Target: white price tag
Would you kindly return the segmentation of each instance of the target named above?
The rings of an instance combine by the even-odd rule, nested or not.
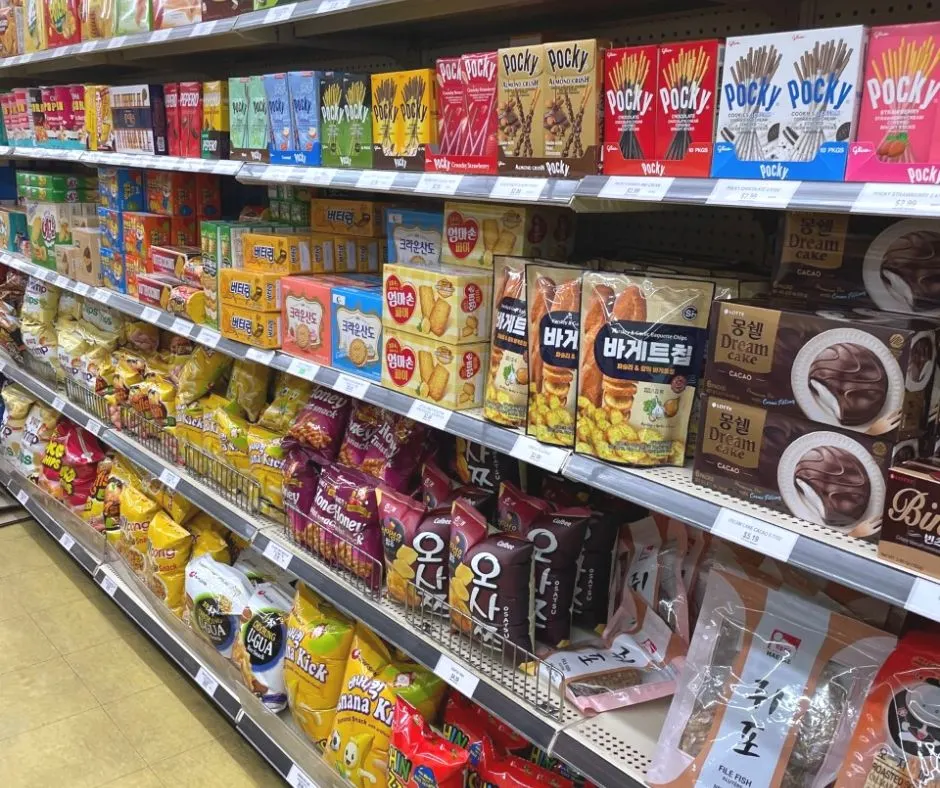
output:
[[[90,293],[91,288],[88,284],[84,283],[76,283],[75,290],[79,295],[86,296]]]
[[[79,52],[81,54],[83,54],[93,50],[98,46],[98,42],[93,40],[84,42],[80,45]]]
[[[368,390],[370,385],[368,381],[363,380],[343,374],[339,374],[333,387],[336,390],[358,399],[363,399]]]
[[[17,500],[21,505],[25,506],[29,498],[29,494],[24,490],[22,489],[17,492],[15,496]]]
[[[174,318],[171,325],[171,330],[176,333],[186,337],[190,336],[193,325],[191,322],[181,318]]]
[[[416,192],[436,195],[454,195],[457,191],[462,180],[462,176],[456,175],[426,173],[421,175],[416,188]]]
[[[316,784],[302,771],[294,764],[292,764],[286,779],[289,784],[294,788],[316,788]]]
[[[288,4],[288,5],[277,6],[268,10],[264,17],[265,24],[273,24],[285,21],[291,17],[294,9],[293,5]]]
[[[608,178],[606,183],[599,192],[598,197],[603,198],[661,202],[664,198],[675,178],[652,178],[613,176]]]
[[[337,169],[329,168],[309,167],[304,169],[301,180],[305,184],[321,186],[329,186],[332,182],[337,172]]]
[[[264,556],[285,570],[288,566],[292,557],[292,553],[288,550],[275,542],[269,541],[263,551]]]
[[[706,204],[729,205],[752,208],[786,209],[801,182],[797,181],[763,181],[732,179],[723,179],[716,182],[711,194],[707,199]]]
[[[211,697],[213,696],[219,684],[219,682],[209,671],[202,667],[200,667],[197,672],[195,679],[196,683]]]
[[[111,578],[106,575],[101,579],[101,587],[110,597],[114,597],[117,590],[117,583]]]
[[[366,170],[358,177],[356,188],[367,190],[381,190],[385,191],[389,190],[392,186],[396,177],[396,173],[383,171],[371,170]]]
[[[157,323],[160,317],[161,313],[160,311],[152,307],[145,307],[141,314],[141,318],[145,321],[153,324]]]
[[[798,538],[797,534],[772,524],[726,508],[722,508],[712,527],[711,533],[781,561],[787,561]]]
[[[52,405],[53,409],[57,411],[62,412],[66,406],[66,400],[58,396],[56,396],[53,401]]]
[[[126,41],[126,36],[120,36],[109,39],[107,43],[107,49],[109,50],[118,48],[123,47]]]
[[[210,35],[218,25],[218,20],[213,21],[202,22],[193,26],[189,34],[189,38]]]
[[[307,380],[314,380],[320,368],[319,364],[309,362],[299,359],[292,359],[288,366],[288,372],[292,375]]]
[[[291,176],[295,172],[294,168],[280,165],[272,166],[269,165],[263,174],[266,181],[283,183],[291,180]]]
[[[274,358],[275,354],[273,350],[263,350],[256,348],[248,348],[245,355],[247,359],[254,361],[263,365],[270,365]]]
[[[50,270],[44,270],[39,272],[39,276],[46,281],[51,283],[55,281],[57,274]]]
[[[445,429],[452,413],[451,411],[432,404],[418,400],[415,400],[409,409],[407,416],[414,420],[428,425],[437,429]]]
[[[167,40],[171,34],[172,30],[168,28],[160,30],[152,31],[149,37],[149,43],[159,43]]]
[[[0,358],[0,372],[2,372],[6,369],[7,363],[5,359]]]
[[[107,305],[110,301],[112,296],[112,292],[102,288],[97,288],[94,298]]]
[[[851,213],[863,213],[920,216],[940,216],[940,186],[875,183],[866,183],[851,207]]]
[[[940,619],[940,584],[921,578],[915,578],[912,588],[904,604],[905,609],[932,620]]]
[[[540,178],[498,177],[490,193],[490,199],[498,199],[528,201],[538,201],[548,179]]]
[[[199,343],[213,348],[217,347],[221,338],[220,332],[205,328],[200,328],[196,335],[196,339]]]
[[[434,669],[434,673],[470,700],[479,682],[479,678],[473,674],[466,668],[456,663],[446,655],[441,654]]]
[[[177,487],[180,481],[180,477],[175,473],[168,469],[163,469],[159,475],[159,479],[164,485],[172,490],[176,490]]]
[[[75,542],[74,538],[68,533],[63,531],[63,532],[59,539],[60,544],[66,551],[70,551],[73,546],[74,546]]]
[[[71,281],[66,277],[58,274],[55,278],[55,285],[61,288],[66,288]]]
[[[317,10],[317,13],[326,13],[344,9],[350,6],[350,0],[322,0]]]
[[[510,452],[513,457],[545,469],[553,473],[559,472],[562,466],[570,454],[570,450],[559,447],[547,445],[527,436],[519,436]]]
[[[91,433],[96,436],[99,436],[102,430],[104,425],[94,419],[88,419],[85,426],[86,426],[87,431]]]

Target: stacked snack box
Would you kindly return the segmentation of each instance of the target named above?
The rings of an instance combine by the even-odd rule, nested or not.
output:
[[[57,257],[57,247],[72,246],[72,228],[94,226],[96,222],[95,212],[97,182],[94,176],[84,176],[35,172],[18,172],[16,178],[18,195],[25,202],[31,260],[39,265],[56,270],[58,259],[62,268],[59,273],[67,273],[68,265],[64,249],[60,250],[61,254]]]
[[[100,241],[100,259],[102,278],[106,286],[122,293],[128,293],[125,263],[124,224],[124,211],[141,211],[145,204],[144,180],[143,171],[124,168],[100,167],[98,182],[99,196],[98,217],[101,230]]]
[[[419,69],[411,71],[381,73],[372,76],[372,145],[374,166],[381,169],[410,170],[424,171],[427,151],[438,142],[438,84],[435,69]]]
[[[323,166],[349,168],[371,168],[373,164],[373,140],[372,95],[369,75],[343,72],[324,72],[320,81],[319,99],[322,125],[320,131],[322,142],[321,157]]]
[[[314,241],[318,241],[325,251],[332,245],[333,269],[324,264],[323,271],[342,273],[368,273],[377,274],[386,254],[386,206],[378,202],[324,198],[311,201],[311,225]]]
[[[139,84],[130,86],[114,87],[109,88],[112,121],[115,137],[115,150],[119,152],[164,155],[168,154],[166,116],[163,84]]]
[[[320,100],[319,96],[321,73],[316,71],[293,71],[262,76],[267,103],[271,136],[268,142],[270,162],[280,164],[319,165],[321,160],[320,133]]]

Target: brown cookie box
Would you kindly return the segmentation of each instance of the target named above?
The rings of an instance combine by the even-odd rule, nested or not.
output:
[[[708,358],[701,391],[705,394],[759,407],[826,425],[830,422],[816,418],[801,407],[794,392],[791,370],[801,350],[818,335],[838,329],[851,329],[869,335],[884,347],[900,368],[902,379],[892,381],[903,388],[899,413],[895,411],[893,420],[886,410],[873,424],[871,419],[832,421],[833,427],[874,434],[895,440],[924,436],[933,431],[938,405],[933,373],[923,365],[936,366],[940,336],[940,322],[863,309],[858,310],[827,308],[815,311],[791,299],[774,301],[776,308],[768,308],[762,300],[737,300],[714,303],[710,318]],[[833,346],[846,341],[833,334]],[[885,369],[886,380],[894,377]],[[911,384],[912,379],[921,381],[921,385]]]
[[[829,437],[821,439],[818,445],[829,447],[846,444],[842,437],[853,440],[852,451],[860,457],[870,456],[880,471],[882,484],[895,457],[918,456],[925,452],[927,439],[912,439],[899,442],[817,424],[777,411],[732,402],[714,397],[702,396],[698,440],[693,468],[693,483],[787,514],[800,515],[789,507],[779,487],[778,470],[785,452],[795,441],[814,433],[827,433]],[[830,524],[844,532],[859,536],[871,536],[878,522],[871,523],[869,528]],[[836,494],[846,491],[831,490]]]
[[[889,470],[883,522],[878,547],[879,556],[893,563],[940,579],[940,461],[930,458],[902,463]]]

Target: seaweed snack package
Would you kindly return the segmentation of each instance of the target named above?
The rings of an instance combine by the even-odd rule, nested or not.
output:
[[[273,400],[264,410],[259,420],[259,425],[276,433],[285,434],[289,430],[301,408],[309,400],[314,384],[309,381],[285,373],[279,372],[275,382],[275,391]]]
[[[712,283],[615,273],[591,272],[584,274],[579,359],[576,451],[614,462],[641,466],[684,465],[689,419],[702,364],[710,306],[715,292]]]
[[[539,516],[550,513],[552,507],[548,502],[540,498],[527,495],[515,485],[505,482],[500,485],[497,501],[497,526],[503,533],[519,535],[523,537],[527,536],[529,529]]]
[[[592,630],[607,623],[611,581],[614,564],[614,547],[618,537],[619,525],[617,514],[594,512],[593,516],[589,518],[580,554],[573,606],[573,624],[588,630]]]
[[[466,750],[450,742],[432,730],[429,724],[414,707],[400,697],[396,700],[389,753],[388,784],[394,788],[426,788],[429,784],[441,788],[463,788],[470,756]]]
[[[339,449],[338,458],[339,462],[351,467],[360,467],[365,460],[374,434],[379,427],[384,421],[384,415],[381,408],[355,399],[352,403],[349,421]]]
[[[484,416],[491,421],[512,427],[525,427],[529,386],[527,313],[526,308],[526,263],[521,259],[501,257],[494,264],[494,301],[490,359],[484,399]]]
[[[687,646],[645,602],[637,593],[630,591],[625,595],[621,606],[610,620],[602,638],[569,646],[541,654],[542,663],[528,663],[524,669],[557,686],[562,685],[567,699],[585,714],[607,711],[672,695],[683,666]]]
[[[193,535],[161,510],[154,517],[148,530],[146,574],[151,591],[166,604],[175,615],[182,617],[184,602],[185,569],[193,548]]]
[[[219,653],[228,658],[232,655],[233,646],[240,631],[242,611],[246,608],[254,589],[243,573],[232,567],[216,561],[210,555],[201,555],[190,560],[185,573],[185,595],[183,619],[189,624],[193,631],[210,643]]]
[[[256,425],[250,425],[247,432],[249,465],[250,474],[260,483],[260,493],[263,507],[272,507],[279,511],[283,511],[283,470],[285,458],[281,444],[283,440],[281,436]]]
[[[866,786],[891,785],[900,788],[932,788],[940,777],[940,728],[936,713],[940,691],[940,640],[935,632],[910,631],[902,638],[877,675],[862,708],[861,714],[836,781],[835,788],[862,788]]]
[[[56,320],[61,291],[56,287],[48,284],[43,280],[31,276],[27,283],[20,312],[21,319],[45,325],[51,324]]]
[[[395,699],[400,697],[411,703],[425,719],[434,719],[446,687],[443,681],[426,668],[410,661],[393,659],[389,650],[379,637],[361,625],[357,625],[350,656],[347,663],[332,729],[325,750],[325,759],[343,777],[359,788],[381,788],[386,785],[389,746],[394,718]]]
[[[440,509],[429,511],[420,503],[405,495],[380,486],[376,491],[382,535],[389,597],[410,607],[422,606],[439,613],[447,602],[449,577],[448,556],[451,522],[451,511]]]
[[[387,411],[383,411],[383,420],[372,436],[371,444],[362,463],[362,469],[392,489],[408,493],[414,489],[415,477],[427,447],[426,441],[427,431],[425,426],[409,418]]]
[[[310,514],[318,488],[320,471],[310,451],[293,439],[282,439],[284,458],[282,469],[282,498],[286,513],[288,523],[294,543],[309,547],[307,540],[307,530],[311,523]]]
[[[348,397],[325,387],[314,385],[307,403],[300,409],[289,429],[289,435],[311,448],[320,462],[327,463],[335,459],[348,422],[351,403]]]
[[[227,399],[237,402],[250,422],[257,422],[267,402],[267,393],[271,376],[271,369],[261,364],[245,360],[236,360],[233,366],[226,395]]]
[[[531,751],[531,744],[517,732],[457,691],[451,691],[448,695],[443,716],[442,732],[448,740],[469,752],[471,767],[476,767],[482,755],[483,740],[488,739],[496,744],[501,753],[524,757]]]
[[[194,559],[203,555],[207,555],[217,562],[225,564],[232,564],[231,550],[225,536],[225,528],[206,513],[201,512],[186,524],[187,530],[193,535],[192,558]]]
[[[177,398],[184,406],[204,396],[231,368],[233,361],[219,351],[199,345],[193,352],[180,373]]]
[[[289,707],[297,724],[316,745],[324,747],[330,734],[355,631],[355,623],[303,584],[298,583],[287,625],[287,641],[284,662],[284,678]]]
[[[33,479],[42,471],[42,461],[49,440],[54,433],[59,419],[59,413],[38,402],[32,405],[24,422],[20,441],[19,464],[25,477]],[[8,440],[6,432],[6,410],[3,419],[0,424],[4,441]]]
[[[280,711],[288,704],[284,680],[284,659],[287,643],[287,619],[293,602],[288,591],[273,583],[262,583],[256,586],[241,615],[241,627],[232,649],[232,661],[240,670],[246,686],[272,711]]]
[[[701,615],[646,779],[653,786],[727,786],[727,775],[736,775],[736,781],[750,780],[752,788],[797,784],[811,788],[824,788],[836,778],[870,685],[895,645],[895,638],[852,618],[829,611],[804,598],[713,567],[710,576]]]
[[[382,537],[379,525],[378,509],[376,501],[376,481],[365,472],[335,464],[335,485],[333,489],[335,508],[332,527],[336,536],[336,558],[339,564],[374,587],[380,586],[382,579]]]
[[[480,635],[485,644],[493,641],[492,635],[499,635],[506,643],[493,645],[508,654],[507,647],[516,646],[532,653],[534,614],[533,573],[533,544],[526,540],[502,534],[489,535],[489,528],[482,514],[462,499],[453,503],[450,542],[450,559],[449,603],[451,607],[451,624],[459,631]]]

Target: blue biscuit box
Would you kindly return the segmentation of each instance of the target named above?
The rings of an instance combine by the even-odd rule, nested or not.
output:
[[[120,211],[145,211],[145,195],[143,171],[139,170],[106,166],[98,169],[98,182],[99,204],[104,207]]]
[[[381,378],[382,318],[382,304],[383,300],[381,284],[375,279],[364,279],[362,286],[337,286],[332,289],[331,308],[331,351],[332,367],[379,382]]]
[[[391,208],[386,212],[388,263],[395,263],[425,265],[436,265],[440,262],[443,239],[443,212],[426,211]]]
[[[124,251],[123,217],[122,211],[106,208],[99,206],[97,210],[99,226],[101,230],[101,248],[120,252]]]
[[[123,294],[127,294],[127,288],[125,262],[125,257],[123,253],[102,247],[100,254],[102,278],[106,288]]]

